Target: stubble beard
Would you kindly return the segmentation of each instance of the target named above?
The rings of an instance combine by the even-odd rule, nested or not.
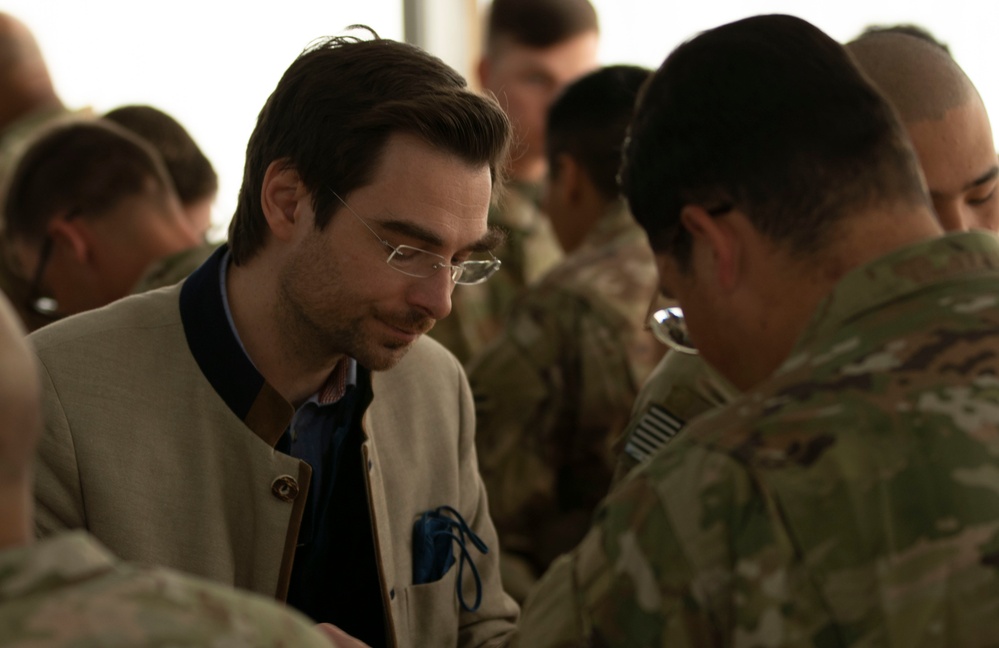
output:
[[[279,280],[280,298],[276,315],[283,331],[298,355],[307,359],[319,360],[343,354],[353,358],[362,366],[373,371],[389,370],[398,363],[415,343],[379,339],[364,327],[373,323],[381,323],[424,334],[435,322],[413,309],[400,316],[388,315],[372,310],[351,317],[346,314],[358,306],[339,288],[328,289],[322,302],[309,298],[308,286],[319,275],[332,286],[339,286],[340,279],[333,263],[314,264],[308,259],[298,257],[282,270]]]

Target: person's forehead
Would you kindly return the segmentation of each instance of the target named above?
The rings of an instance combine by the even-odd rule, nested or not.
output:
[[[417,138],[403,135],[393,137],[386,148],[369,184],[354,191],[347,199],[354,207],[363,210],[361,215],[382,222],[410,223],[433,232],[444,241],[444,245],[466,243],[485,234],[492,185],[490,169],[488,163],[472,164],[453,154],[428,145]]]
[[[905,124],[912,141],[930,190],[941,193],[959,192],[969,183],[980,177],[996,165],[996,156],[991,127],[984,107],[973,102],[949,111],[940,120],[926,120]]]
[[[599,37],[597,31],[588,31],[570,37],[564,40],[546,47],[534,47],[517,42],[504,36],[495,52],[493,64],[501,68],[518,69],[531,67],[548,71],[556,75],[577,76],[596,67],[596,56]]]

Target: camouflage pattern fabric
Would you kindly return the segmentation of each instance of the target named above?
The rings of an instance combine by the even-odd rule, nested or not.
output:
[[[520,602],[554,557],[574,547],[587,531],[596,505],[606,495],[614,465],[613,442],[627,420],[637,389],[665,351],[645,327],[645,314],[659,279],[645,233],[637,226],[621,202],[616,204],[597,224],[580,247],[514,303],[506,331],[469,364],[469,377],[476,403],[477,425],[476,442],[481,471],[490,499],[490,509],[504,551],[501,566],[505,590]]]
[[[173,285],[185,279],[205,261],[221,244],[207,243],[174,254],[151,265],[133,289],[132,294],[137,294],[155,289]]]
[[[562,259],[564,255],[550,222],[539,206],[540,187],[523,183],[511,183],[496,206],[490,209],[489,224],[501,227],[507,234],[507,241],[493,252],[502,263],[500,270],[486,282],[476,285],[456,287],[452,297],[452,309],[449,316],[437,322],[429,335],[450,350],[464,365],[502,332],[511,304],[529,284],[533,284]]]
[[[520,645],[686,646],[805,646],[974,647],[999,645],[999,248],[995,236],[965,232],[901,249],[846,275],[822,306],[787,360],[770,379],[726,407],[700,419],[627,478],[602,505],[592,530],[573,554],[558,560],[533,593],[522,616]]]
[[[706,363],[701,356],[670,352],[651,373],[637,396],[629,423],[617,444],[617,464],[612,484],[617,484],[638,464],[645,461],[676,436],[685,425],[698,416],[732,400],[739,394],[738,390]]]
[[[292,647],[328,647],[332,644],[300,614],[262,597],[159,568],[139,568],[119,562],[84,532],[72,532],[28,546],[0,551],[0,645],[22,648],[104,648],[145,646]]]

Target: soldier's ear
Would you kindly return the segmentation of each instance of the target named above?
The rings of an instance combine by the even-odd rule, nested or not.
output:
[[[562,153],[557,156],[553,163],[551,187],[553,191],[559,192],[560,205],[575,206],[585,199],[585,194],[583,184],[585,177],[583,170],[577,161],[569,155]]]
[[[303,186],[299,175],[295,169],[288,166],[286,160],[274,160],[266,169],[261,188],[261,207],[272,234],[277,240],[288,240],[292,238],[296,224],[302,217],[299,207]]]
[[[487,55],[480,58],[476,68],[477,75],[479,83],[481,89],[487,90],[490,78],[491,70],[491,63]]]
[[[67,250],[79,264],[86,264],[92,256],[93,248],[90,231],[85,220],[81,218],[70,219],[61,217],[52,219],[48,226],[48,234],[52,239],[54,248]]]
[[[728,214],[712,215],[700,205],[688,204],[682,208],[680,216],[681,223],[691,235],[695,249],[692,253],[710,261],[710,272],[720,287],[727,292],[734,289],[739,280],[741,258],[742,254],[741,243],[737,233],[728,221]]]

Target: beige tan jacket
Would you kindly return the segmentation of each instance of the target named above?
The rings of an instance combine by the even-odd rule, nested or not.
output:
[[[290,405],[265,383],[244,418],[237,417],[208,381],[189,349],[178,305],[182,285],[130,297],[102,309],[57,323],[32,335],[43,370],[46,429],[41,445],[37,482],[37,530],[43,536],[65,528],[85,528],[125,560],[164,565],[283,599],[286,593],[311,470],[306,463],[272,449],[291,417]],[[422,339],[393,370],[372,374],[373,400],[363,417],[363,454],[368,466],[368,493],[391,640],[399,646],[493,645],[513,630],[519,609],[502,591],[497,564],[499,551],[475,457],[473,404],[464,374],[457,360],[431,339]],[[444,504],[454,506],[493,551],[475,558],[482,579],[483,603],[475,614],[461,610],[455,593],[457,564],[437,583],[412,586],[411,542],[413,522],[420,513]],[[470,571],[465,569],[465,592],[475,593]]]

